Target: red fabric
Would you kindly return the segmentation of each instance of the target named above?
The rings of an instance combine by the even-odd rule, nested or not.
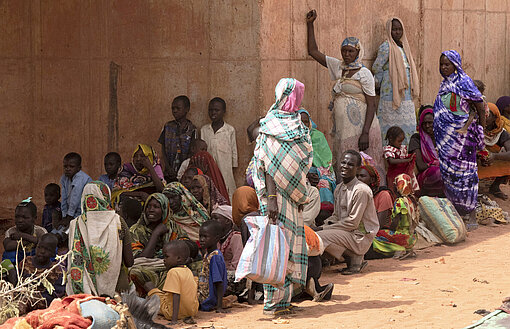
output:
[[[81,309],[79,304],[93,299],[104,302],[105,298],[101,297],[97,297],[87,294],[78,294],[66,297],[62,300],[58,299],[54,300],[47,309],[33,311],[24,316],[25,320],[34,328],[43,329],[61,328],[68,329],[83,329],[88,328],[92,325],[92,320],[81,316]],[[17,321],[21,320],[23,318],[20,317],[16,318],[12,318],[5,322],[0,328],[13,328]]]
[[[396,191],[394,187],[394,181],[397,176],[404,173],[412,177],[413,177],[414,173],[415,161],[414,153],[406,157],[407,158],[413,157],[413,160],[407,163],[396,164],[394,165],[389,164],[387,171],[387,185],[390,190],[395,192]]]
[[[227,188],[220,170],[216,163],[214,159],[207,151],[202,151],[195,154],[190,160],[189,167],[195,167],[203,171],[204,174],[210,177],[221,194],[228,200],[230,200]]]

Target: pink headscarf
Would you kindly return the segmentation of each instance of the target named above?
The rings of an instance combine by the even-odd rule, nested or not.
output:
[[[293,113],[299,110],[299,107],[303,98],[304,94],[304,84],[297,80],[296,81],[295,86],[291,93],[287,98],[286,101],[282,107],[282,111]]]

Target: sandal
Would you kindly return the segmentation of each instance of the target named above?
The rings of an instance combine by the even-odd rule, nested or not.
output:
[[[403,260],[410,257],[412,258],[416,258],[417,256],[416,252],[412,250],[409,251],[399,257],[398,256],[398,260]]]
[[[297,314],[289,307],[285,307],[287,308],[281,308],[273,310],[264,310],[263,313],[264,315],[271,316],[276,318],[282,316],[291,316]]]
[[[468,232],[471,232],[479,228],[479,225],[476,223],[465,223],[466,228]]]
[[[354,265],[339,272],[343,275],[351,275],[361,273],[364,268],[368,265],[368,263],[367,261],[363,261],[360,265]]]
[[[323,301],[326,296],[332,291],[334,287],[333,283],[329,283],[322,292],[319,293],[314,296],[313,301],[315,302],[319,302]]]

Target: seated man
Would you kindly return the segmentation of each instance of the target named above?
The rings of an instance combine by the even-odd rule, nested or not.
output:
[[[362,162],[360,154],[353,150],[349,150],[343,153],[340,165],[342,182],[336,187],[334,195],[335,199],[334,212],[332,216],[325,220],[325,224],[318,228],[318,234],[323,241],[326,252],[339,260],[343,260],[344,253],[349,258],[348,267],[339,272],[345,275],[359,273],[367,264],[363,259],[363,255],[367,252],[371,245],[372,241],[379,229],[379,224],[372,193],[370,187],[356,178],[356,174]]]

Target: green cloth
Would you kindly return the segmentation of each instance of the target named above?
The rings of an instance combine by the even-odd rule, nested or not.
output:
[[[456,97],[456,107],[457,111],[452,111],[450,106],[451,102],[451,99],[454,94],[450,92],[441,96],[441,99],[444,105],[448,110],[449,108],[451,112],[456,115],[463,116],[467,114],[461,107],[460,103],[461,97],[457,96]]]
[[[320,167],[329,168],[332,162],[333,155],[331,150],[326,139],[325,135],[314,127],[311,131],[311,137],[313,149],[313,167]]]

